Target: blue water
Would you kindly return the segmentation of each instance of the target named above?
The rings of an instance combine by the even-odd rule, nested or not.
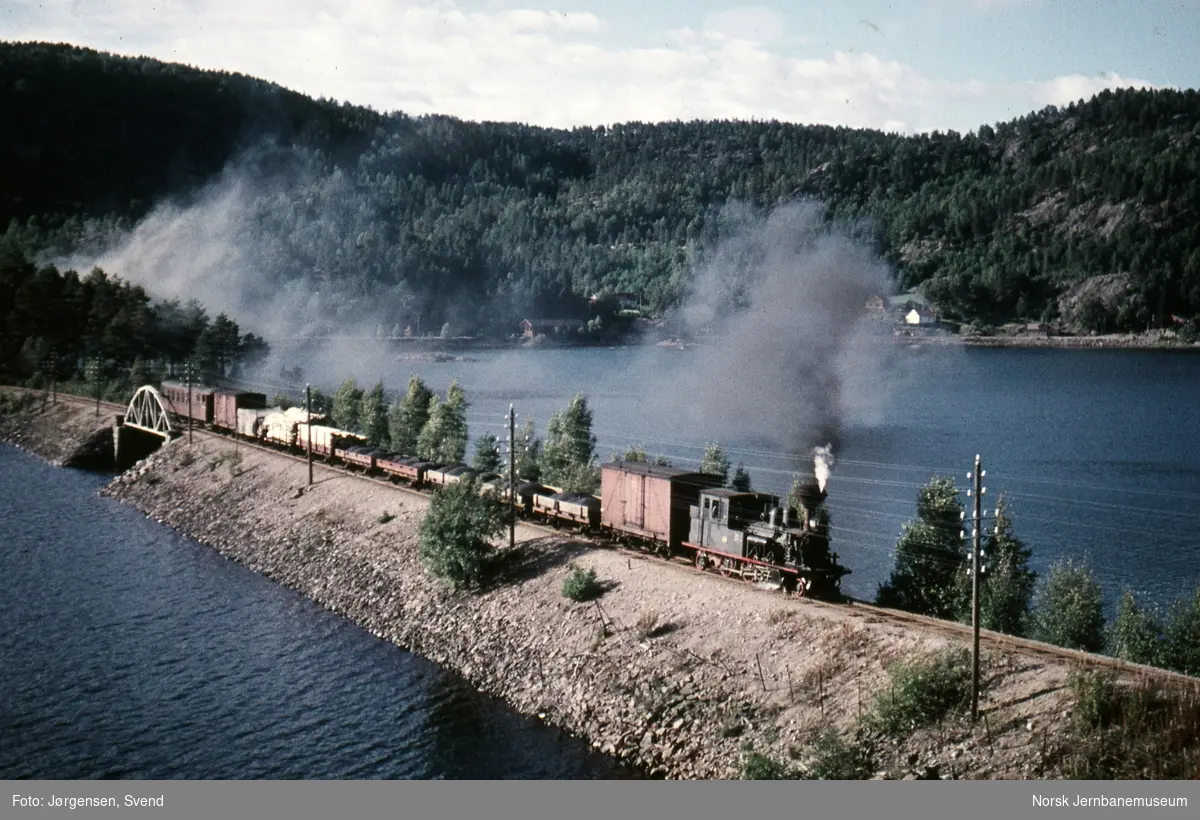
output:
[[[103,478],[48,466],[8,446],[0,445],[0,739],[0,779],[472,778],[602,778],[628,776],[580,742],[508,710],[432,664],[380,640],[291,591],[96,493]]]
[[[1043,574],[1055,559],[1086,558],[1095,570],[1111,607],[1123,589],[1130,588],[1144,601],[1166,604],[1200,586],[1200,352],[975,349],[899,346],[864,362],[851,389],[828,497],[835,549],[854,573],[843,582],[848,593],[869,598],[892,569],[892,553],[903,524],[914,517],[917,490],[935,475],[951,476],[965,492],[976,453],[986,469],[984,509],[991,512],[1000,493],[1006,497],[1016,534],[1033,550],[1032,566]],[[601,461],[635,443],[668,456],[679,466],[697,465],[705,443],[718,438],[735,463],[745,462],[756,488],[784,494],[796,474],[811,474],[811,459],[780,434],[782,420],[800,407],[777,407],[720,389],[723,370],[715,369],[708,389],[666,395],[682,373],[706,362],[701,352],[647,348],[469,351],[472,362],[365,364],[356,371],[355,358],[337,359],[338,374],[371,383],[382,373],[387,387],[402,390],[413,372],[439,391],[458,378],[472,404],[468,414],[472,434],[507,435],[503,420],[510,402],[515,404],[519,423],[532,416],[542,436],[550,413],[562,409],[576,391],[588,396]],[[736,424],[727,420],[729,406],[737,408]]]

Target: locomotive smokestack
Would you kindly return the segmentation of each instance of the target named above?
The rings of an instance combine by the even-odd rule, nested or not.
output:
[[[813,452],[814,462],[814,470],[820,491],[824,492],[826,484],[835,461],[832,452],[832,445],[828,444],[824,447],[816,447]]]

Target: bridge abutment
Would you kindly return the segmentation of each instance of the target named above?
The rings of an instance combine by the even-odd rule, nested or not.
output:
[[[139,461],[147,457],[159,449],[167,441],[163,437],[124,425],[124,415],[117,415],[114,420],[113,434],[114,460],[115,469],[119,473],[126,471]]]

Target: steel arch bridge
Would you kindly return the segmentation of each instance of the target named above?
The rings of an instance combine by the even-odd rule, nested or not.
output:
[[[126,410],[123,425],[170,440],[178,433],[171,423],[173,412],[171,404],[152,386],[146,385],[138,388]]]

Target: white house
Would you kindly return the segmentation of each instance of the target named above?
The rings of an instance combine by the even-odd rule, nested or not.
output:
[[[937,317],[935,312],[930,308],[922,305],[914,308],[904,315],[904,322],[909,325],[929,325],[936,324]]]

